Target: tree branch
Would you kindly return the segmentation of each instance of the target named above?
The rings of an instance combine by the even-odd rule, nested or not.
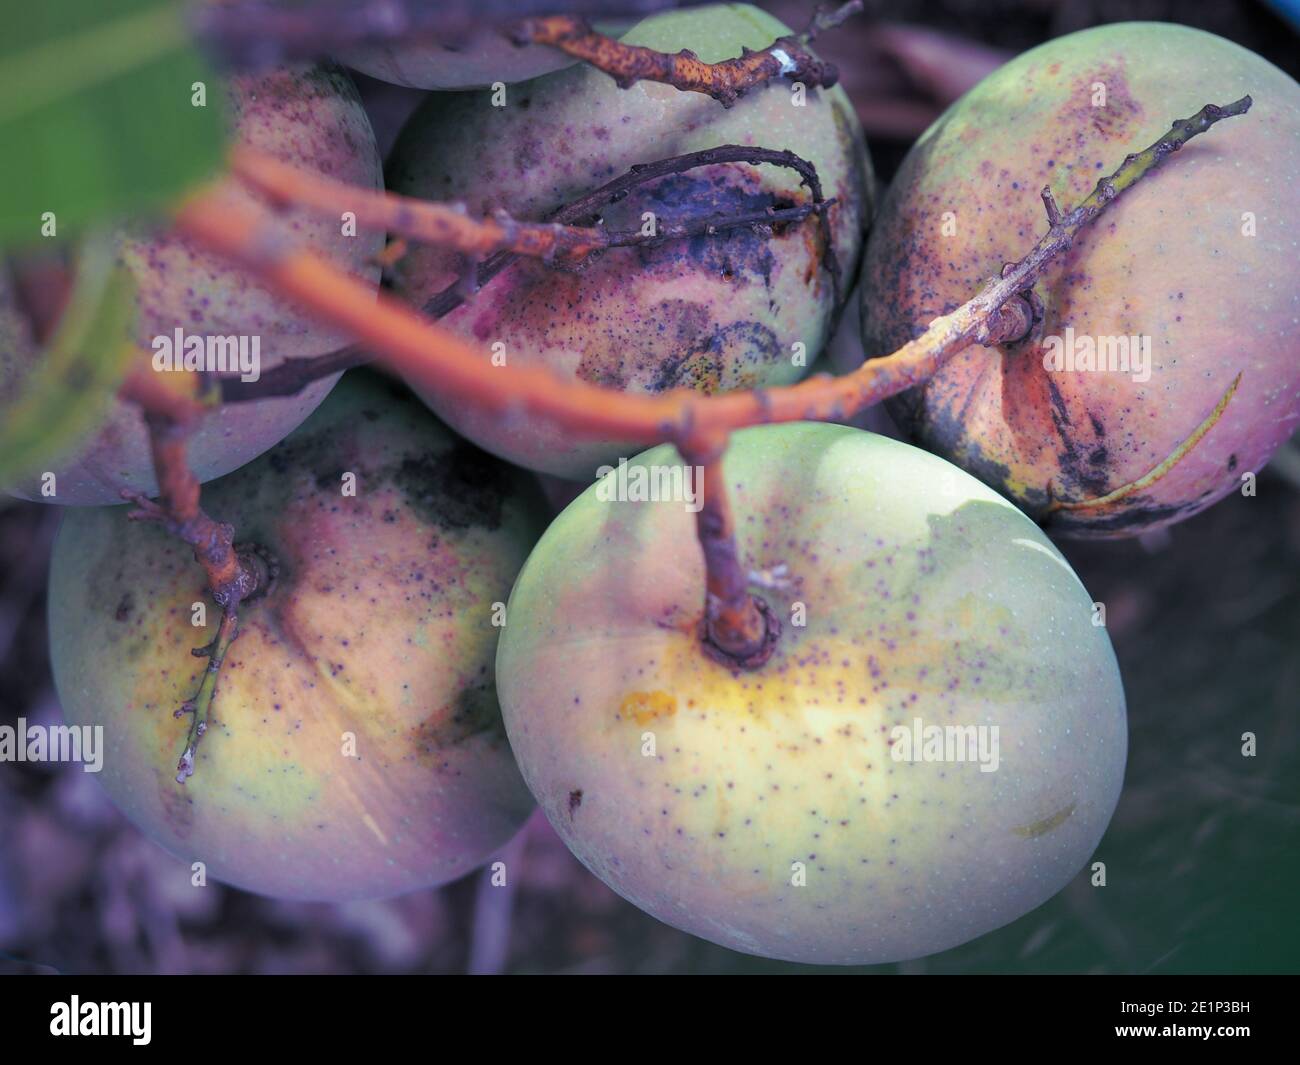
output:
[[[724,145],[633,166],[625,173],[553,213],[546,221],[554,224],[571,225],[594,219],[602,209],[625,198],[637,187],[666,176],[683,173],[698,167],[728,163],[765,164],[794,170],[800,177],[800,184],[808,190],[813,204],[827,203],[815,165],[790,151],[740,145]],[[834,303],[838,305],[842,295],[841,272],[834,252],[828,214],[819,212],[823,251],[823,264],[831,278]],[[451,286],[426,304],[425,312],[435,318],[443,317],[466,300],[463,286]],[[516,259],[512,253],[503,252],[491,257],[477,268],[476,287],[481,287]]]
[[[551,214],[543,225],[565,227],[594,220],[607,205],[620,201],[641,185],[699,167],[726,164],[771,165],[794,170],[809,193],[811,204],[791,209],[792,216],[809,208],[817,212],[824,267],[831,279],[833,304],[838,305],[842,296],[841,271],[834,251],[827,208],[836,201],[825,199],[815,166],[792,152],[740,145],[726,145],[630,167],[627,172]],[[278,202],[298,202],[298,190],[307,188],[308,204],[327,211],[358,210],[374,211],[370,225],[389,226],[398,214],[407,215],[402,224],[435,232],[448,211],[456,212],[453,229],[475,225],[455,208],[342,186],[273,161],[274,167],[248,152],[232,156],[235,172]],[[320,356],[288,360],[268,370],[255,382],[242,381],[236,374],[219,377],[223,402],[239,402],[295,394],[310,382],[371,361],[372,354],[356,345]],[[501,250],[475,266],[472,286],[459,281],[432,298],[423,308],[431,318],[443,318],[465,302],[468,288],[482,288],[519,257],[515,251]],[[703,221],[718,231],[757,224],[753,215]],[[642,238],[638,232],[634,242],[652,243],[672,236]],[[765,215],[760,224],[774,225],[783,220]],[[677,233],[685,234],[687,227],[677,226]],[[431,218],[420,219],[427,207]],[[469,237],[468,245],[481,238]]]
[[[350,210],[361,224],[418,241],[456,250],[477,260],[499,252],[536,258],[572,269],[582,268],[596,253],[613,248],[651,245],[743,227],[790,225],[829,208],[835,200],[820,200],[801,205],[732,216],[720,215],[677,223],[658,223],[652,235],[640,229],[612,230],[601,225],[585,226],[518,221],[502,209],[483,219],[471,218],[463,203],[448,204],[421,200],[385,191],[366,190],[294,167],[245,146],[232,152],[232,172],[278,204],[293,204],[331,217]]]
[[[695,53],[685,49],[671,56],[646,47],[625,44],[593,30],[585,19],[576,14],[554,15],[523,20],[511,34],[516,44],[536,44],[552,46],[609,74],[623,90],[644,79],[667,84],[680,90],[708,95],[729,109],[746,91],[781,76],[811,86],[832,87],[839,80],[836,66],[820,59],[809,50],[806,43],[819,31],[841,23],[851,15],[862,10],[862,0],[851,0],[832,13],[818,12],[804,34],[781,37],[760,52],[744,48],[740,57],[712,64],[701,61]]]
[[[756,670],[772,656],[781,632],[780,621],[763,598],[749,594],[749,576],[737,554],[734,519],[723,476],[722,459],[729,439],[726,433],[699,433],[676,443],[685,464],[701,471],[701,483],[696,487],[702,504],[696,518],[697,532],[706,565],[705,609],[699,633],[706,652],[727,665]]]
[[[199,417],[208,409],[204,404],[179,394],[146,369],[133,371],[118,394],[141,406],[150,441],[153,464],[160,489],[158,503],[137,492],[125,488],[121,494],[137,506],[128,515],[129,520],[154,522],[193,548],[195,558],[203,568],[210,593],[223,612],[218,632],[210,644],[192,652],[209,660],[194,697],[185,701],[174,716],[190,715],[191,721],[178,767],[177,782],[182,784],[194,771],[194,757],[199,742],[205,732],[221,664],[238,631],[238,606],[267,585],[269,569],[253,548],[236,548],[233,526],[209,518],[200,505],[200,483],[187,462],[187,444]]]
[[[295,395],[309,384],[348,369],[369,364],[375,359],[369,350],[359,345],[351,345],[319,356],[301,357],[287,359],[262,373],[257,381],[244,381],[237,375],[218,375],[222,402],[228,404]]]
[[[146,362],[130,372],[118,389],[119,398],[139,406],[142,411],[167,418],[177,423],[186,424],[192,423],[210,410],[210,406],[196,398],[192,389],[188,392],[181,391],[170,382],[174,379],[153,372]]]
[[[988,345],[1018,340],[1028,329],[1025,296],[1047,268],[1110,203],[1189,140],[1224,118],[1246,113],[1252,101],[1247,97],[1223,108],[1210,104],[1188,120],[1176,121],[1168,133],[1145,151],[1128,156],[1114,174],[1099,181],[1093,193],[1068,213],[1060,214],[1028,254],[955,311],[934,319],[921,335],[889,356],[869,360],[845,378],[819,376],[785,388],[704,396],[683,388],[655,396],[614,392],[582,382],[564,381],[540,367],[519,367],[504,375],[480,358],[477,348],[382,292],[377,301],[371,289],[308,251],[265,238],[266,210],[250,205],[234,206],[209,192],[186,202],[176,216],[180,232],[237,262],[275,289],[373,348],[378,362],[416,385],[447,397],[517,417],[529,414],[561,424],[571,435],[607,436],[648,444],[668,439],[703,459],[710,497],[722,494],[716,466],[728,431],[758,423],[842,418],[928,379],[947,360],[973,343]],[[737,592],[735,537],[724,501],[709,499],[699,525],[708,573],[706,641],[744,667],[756,630],[753,614]],[[721,646],[735,637],[738,649]]]

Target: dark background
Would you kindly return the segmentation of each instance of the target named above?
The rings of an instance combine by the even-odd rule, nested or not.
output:
[[[1261,474],[1256,498],[1234,496],[1168,532],[1114,545],[1061,544],[1095,599],[1104,601],[1129,700],[1130,752],[1124,795],[1097,855],[1108,867],[1108,887],[1094,890],[1083,873],[1053,900],[1008,927],[946,954],[866,971],[949,973],[1072,972],[1131,973],[1300,971],[1300,727],[1300,454],[1294,444]],[[147,841],[117,814],[93,776],[73,766],[2,764],[0,768],[0,972],[761,972],[813,970],[740,955],[678,932],[632,908],[582,869],[540,816],[535,816],[511,856],[514,890],[480,890],[479,877],[388,901],[339,905],[283,903],[213,884],[204,891],[190,888],[188,867]],[[867,131],[878,176],[887,181],[911,142],[947,104],[1000,61],[1043,40],[1095,24],[1139,18],[1184,22],[1236,40],[1300,77],[1300,34],[1280,13],[1291,1],[1182,2],[1159,0],[867,0],[867,14],[818,40],[819,51],[838,61]],[[49,671],[45,604],[47,564],[59,509],[0,500],[0,722],[57,723],[61,714]],[[414,95],[359,78],[385,149]],[[799,29],[813,5],[791,0],[763,5]],[[1241,757],[1241,733],[1258,736],[1258,757]]]

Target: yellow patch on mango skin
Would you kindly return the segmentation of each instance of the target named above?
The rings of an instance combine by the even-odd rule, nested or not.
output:
[[[674,716],[678,710],[676,697],[666,692],[657,690],[649,692],[633,692],[624,697],[620,705],[619,714],[621,718],[634,720],[639,726],[659,718]]]
[[[1062,825],[1074,812],[1076,804],[1072,803],[1044,819],[1014,828],[1013,832],[1020,837],[1028,839],[1037,838],[1050,832]]]

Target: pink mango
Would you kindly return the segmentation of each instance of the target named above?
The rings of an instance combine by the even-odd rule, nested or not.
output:
[[[872,357],[893,351],[1024,255],[1048,227],[1039,190],[1048,185],[1063,211],[1080,202],[1103,176],[1207,103],[1226,104],[1250,93],[1255,103],[1247,115],[1221,121],[1120,196],[1047,271],[1035,289],[1046,313],[1037,332],[1019,343],[967,349],[929,382],[892,402],[890,410],[920,444],[966,468],[1061,534],[1083,537],[1127,537],[1183,520],[1243,485],[1300,422],[1300,85],[1259,57],[1214,35],[1172,24],[1130,23],[1095,28],[1049,42],[1008,63],[955,103],[913,147],[885,199],[863,265],[863,338]],[[1163,476],[1114,502],[1077,508],[1054,505],[1097,500],[1142,479],[1173,455],[1214,410],[1239,374],[1241,383],[1216,425]]]

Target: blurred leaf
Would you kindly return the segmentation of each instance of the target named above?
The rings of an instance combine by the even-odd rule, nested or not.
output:
[[[109,215],[133,211],[172,197],[219,167],[224,139],[222,84],[189,39],[182,7],[174,0],[53,0],[0,0],[0,159],[0,245],[28,244],[41,239],[42,213],[53,211],[60,235]],[[207,107],[191,106],[194,82],[207,86]]]
[[[57,333],[19,385],[13,402],[0,413],[0,483],[10,483],[61,457],[98,426],[138,350],[128,339],[135,312],[133,283],[128,271],[116,264],[113,243],[105,235],[88,238],[81,252],[78,276]]]

